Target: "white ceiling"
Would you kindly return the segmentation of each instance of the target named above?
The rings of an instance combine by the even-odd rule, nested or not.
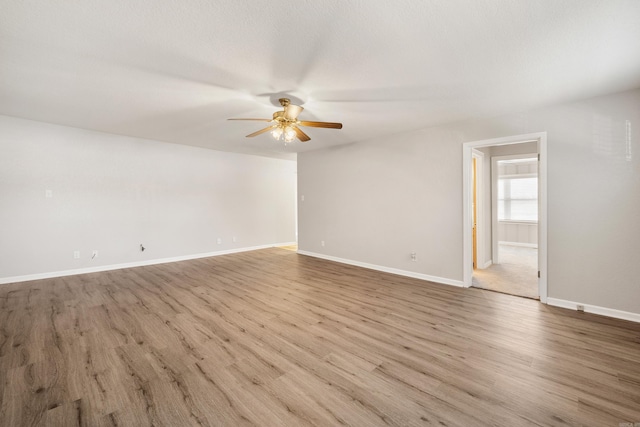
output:
[[[0,114],[106,132],[217,149],[293,159],[298,152],[354,142],[467,118],[494,115],[640,87],[640,0],[423,0],[405,1],[371,0],[188,1],[70,0],[27,1],[0,0]],[[259,122],[227,121],[230,117],[271,117],[280,94],[288,94],[306,108],[299,119],[343,122],[343,130],[307,128],[312,141],[285,146],[265,134],[251,139],[243,136],[265,126]]]

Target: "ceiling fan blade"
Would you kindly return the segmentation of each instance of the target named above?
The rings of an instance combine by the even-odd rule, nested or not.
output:
[[[253,118],[230,118],[226,120],[242,120],[259,121],[270,122],[273,120],[271,119]]]
[[[275,126],[271,126],[267,127],[255,132],[248,135],[245,136],[247,137],[253,137],[259,135],[268,131],[272,129],[277,126],[273,125]]]
[[[298,124],[303,126],[314,127],[326,128],[341,129],[342,127],[342,123],[325,122],[309,121],[299,121]]]
[[[298,138],[299,139],[303,142],[309,141],[311,138],[300,129],[296,126],[294,128]]]

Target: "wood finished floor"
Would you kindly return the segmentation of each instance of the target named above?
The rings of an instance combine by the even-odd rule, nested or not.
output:
[[[320,425],[563,426],[568,425],[615,426],[623,422],[640,422],[640,325],[542,305],[536,301],[475,289],[460,289],[306,257],[287,250],[271,249],[212,258],[0,286],[0,426],[192,426],[224,425],[293,426]]]

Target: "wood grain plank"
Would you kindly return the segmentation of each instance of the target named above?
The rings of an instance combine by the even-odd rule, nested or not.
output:
[[[461,289],[302,256],[290,250],[269,249],[181,262],[5,285],[0,286],[0,425],[91,426],[351,425],[518,426],[598,426],[640,421],[640,324],[541,305],[536,301],[475,289]]]

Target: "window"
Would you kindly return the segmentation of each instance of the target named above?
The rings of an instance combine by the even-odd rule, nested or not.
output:
[[[531,169],[524,173],[518,173],[518,171],[512,169],[509,175],[498,175],[498,220],[505,221],[538,221],[538,181],[537,174],[529,172]],[[506,164],[500,169],[504,170],[510,167]]]

